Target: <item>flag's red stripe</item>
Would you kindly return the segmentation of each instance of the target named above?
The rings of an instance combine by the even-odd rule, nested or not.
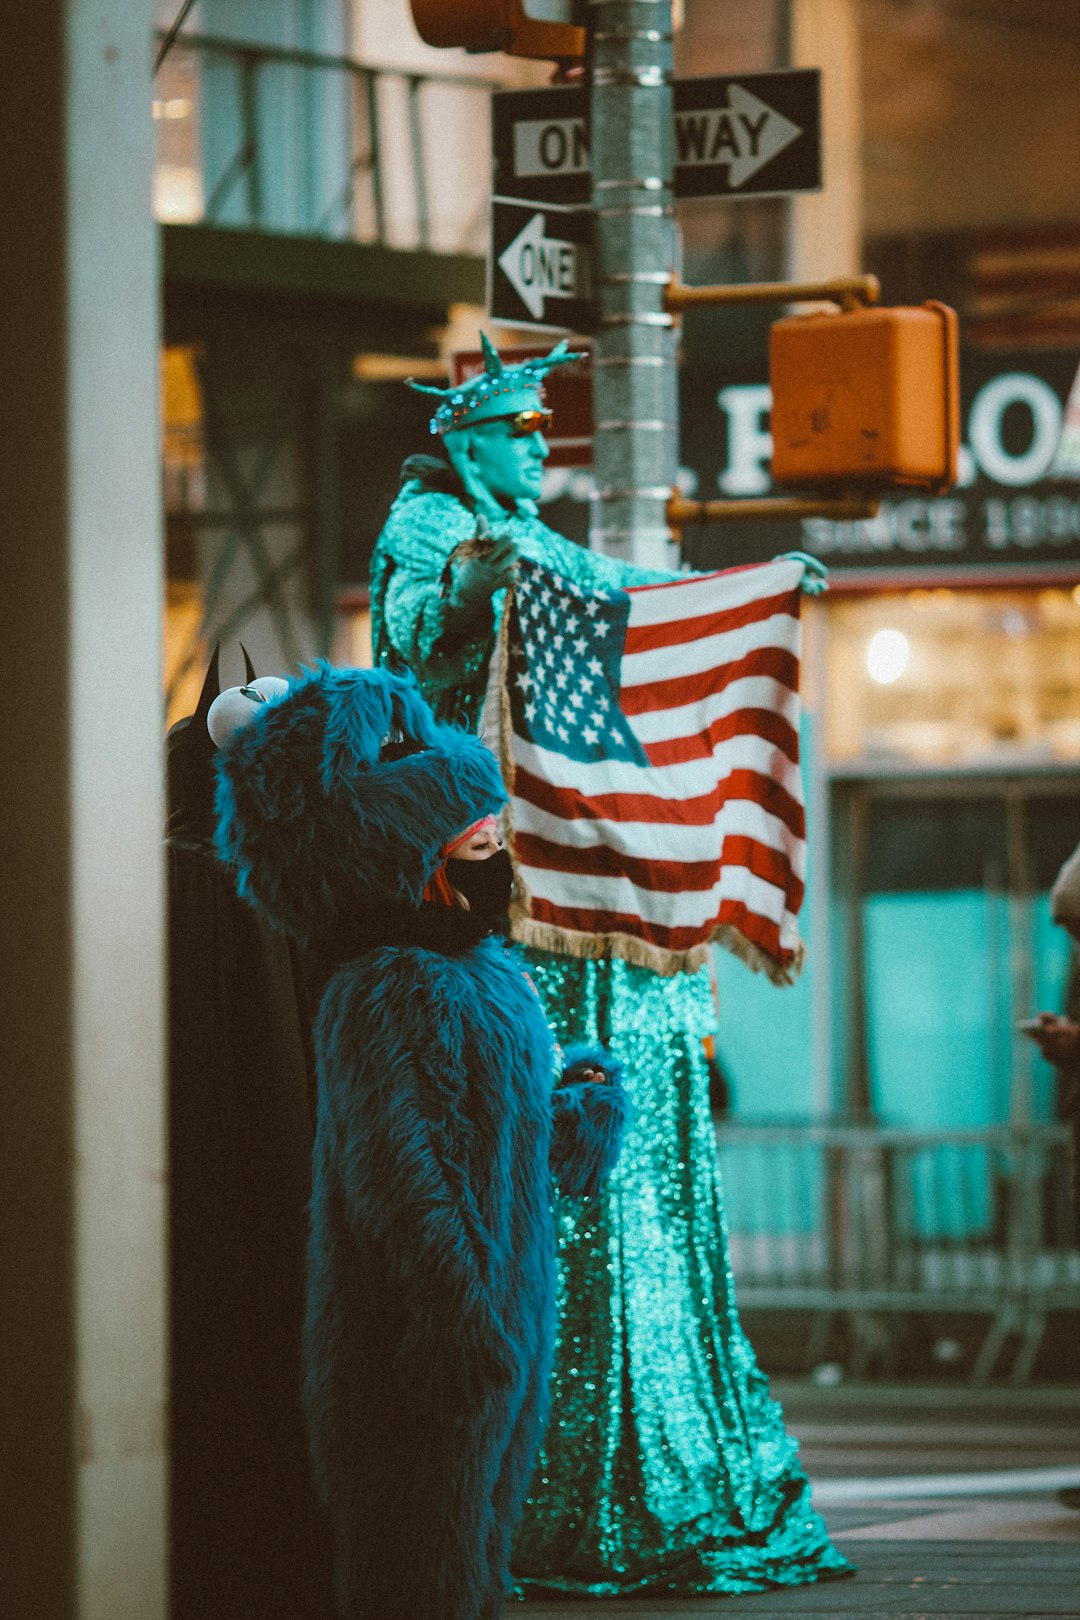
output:
[[[728,800],[750,800],[781,820],[796,837],[805,838],[805,816],[803,807],[780,783],[749,769],[736,769],[704,794],[673,801],[647,794],[609,793],[589,796],[574,788],[560,788],[516,765],[512,792],[538,808],[563,819],[583,819],[680,825],[712,825]]]
[[[710,758],[718,744],[737,736],[758,736],[773,743],[795,766],[799,761],[799,741],[797,732],[783,716],[771,710],[746,708],[718,717],[702,732],[688,736],[641,744],[651,766],[674,765],[695,759]]]
[[[581,848],[558,843],[537,835],[518,832],[513,837],[515,859],[524,866],[582,876],[626,878],[639,888],[659,893],[705,892],[711,890],[725,868],[746,868],[751,874],[774,885],[785,894],[789,910],[797,910],[803,898],[803,886],[783,853],[751,837],[733,834],[724,838],[719,858],[702,861],[666,860],[630,855],[604,844]]]
[[[758,598],[735,607],[693,616],[679,616],[663,622],[635,624],[632,615],[626,634],[625,653],[640,653],[663,647],[683,644],[732,631],[767,620],[777,614],[785,614],[798,621],[800,607],[798,591],[789,590],[769,597]]]
[[[674,951],[684,951],[706,942],[718,926],[731,925],[778,963],[789,963],[794,953],[779,946],[779,925],[750,911],[742,901],[724,900],[721,904],[717,916],[704,924],[692,927],[671,927],[646,922],[634,915],[596,910],[555,906],[534,896],[531,901],[531,915],[537,921],[578,932],[591,934],[620,933],[643,939],[656,946]]]
[[[651,679],[638,684],[623,684],[620,695],[620,706],[627,715],[678,708],[720,693],[739,679],[758,677],[772,678],[794,692],[798,692],[799,662],[792,653],[776,646],[754,649],[731,662],[687,675],[664,679]]]

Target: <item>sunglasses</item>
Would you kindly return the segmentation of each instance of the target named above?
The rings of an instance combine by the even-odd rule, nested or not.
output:
[[[511,426],[511,436],[516,438],[525,437],[535,433],[546,433],[550,430],[552,422],[552,412],[545,410],[522,410],[507,419]]]

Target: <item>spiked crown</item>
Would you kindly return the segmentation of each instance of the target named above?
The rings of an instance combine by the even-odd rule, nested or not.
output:
[[[409,387],[441,400],[430,422],[430,432],[440,435],[472,426],[475,422],[514,415],[521,411],[539,409],[542,404],[544,379],[553,368],[582,358],[582,354],[570,352],[567,340],[562,340],[548,355],[509,365],[505,364],[486,335],[481,334],[481,346],[484,359],[484,370],[457,386],[443,389],[409,380]]]

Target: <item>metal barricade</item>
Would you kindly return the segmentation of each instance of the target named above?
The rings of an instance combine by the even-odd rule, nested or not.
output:
[[[1052,1310],[1080,1308],[1080,1255],[1067,1130],[1059,1126],[1007,1126],[977,1130],[917,1131],[866,1126],[722,1124],[717,1133],[737,1290],[742,1307],[810,1311],[816,1316],[808,1353],[819,1357],[837,1314],[849,1320],[853,1338],[852,1371],[863,1371],[881,1320],[932,1312],[984,1313],[989,1321],[971,1374],[976,1383],[989,1380],[1012,1335],[1017,1340],[1009,1375],[1016,1384],[1029,1379]]]

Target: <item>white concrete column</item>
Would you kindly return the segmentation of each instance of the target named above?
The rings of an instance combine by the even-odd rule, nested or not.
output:
[[[3,895],[0,904],[0,1312],[0,1613],[10,1620],[162,1620],[166,1613],[164,1405],[163,968],[160,639],[162,589],[157,430],[157,271],[151,207],[151,0],[41,0],[7,13],[0,76],[9,139],[0,177],[4,246],[0,258],[0,440],[4,448],[0,511],[11,525],[0,543],[4,684],[0,779],[4,801]]]
[[[807,281],[860,272],[862,265],[862,123],[859,0],[791,0],[791,66],[821,68],[823,83],[823,191],[793,199],[790,241],[790,278]]]

